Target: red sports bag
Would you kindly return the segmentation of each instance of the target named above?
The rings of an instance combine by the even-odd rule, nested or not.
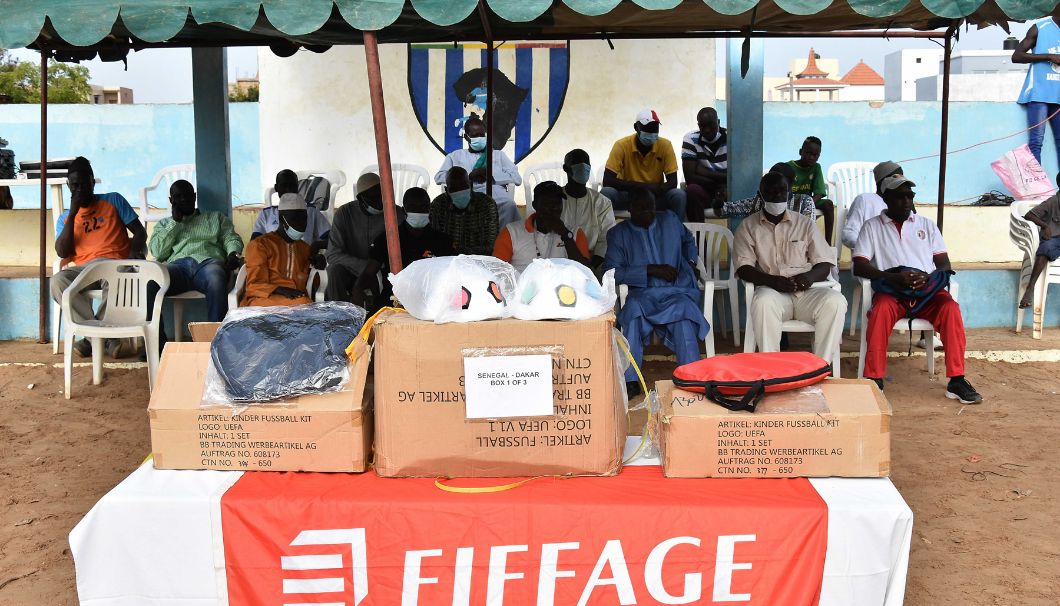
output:
[[[710,400],[730,410],[744,410],[753,412],[765,393],[777,392],[799,388],[819,382],[832,372],[831,364],[810,352],[778,352],[774,353],[744,353],[727,356],[716,356],[678,367],[672,376],[675,386],[688,391],[704,393]],[[742,399],[726,398],[726,396],[741,395]]]

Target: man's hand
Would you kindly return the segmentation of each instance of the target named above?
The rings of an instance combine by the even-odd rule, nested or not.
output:
[[[543,233],[555,233],[562,236],[566,235],[567,231],[566,227],[558,217],[543,217],[538,213],[535,219],[537,229]]]
[[[318,254],[311,257],[310,261],[314,268],[318,270],[324,270],[326,267],[326,258],[323,254]]]
[[[1055,65],[1060,65],[1060,55],[1056,54],[1049,54],[1048,57],[1049,62]]]
[[[809,289],[814,282],[808,275],[807,273],[802,273],[804,274],[799,274],[791,278],[795,283],[796,288],[794,289],[797,291],[805,291]]]
[[[229,271],[235,271],[240,265],[241,258],[237,252],[231,252],[223,262],[225,269]]]
[[[679,271],[674,267],[667,264],[651,264],[647,266],[647,275],[655,277],[670,282],[675,282],[679,275]]]
[[[130,251],[129,258],[139,260],[146,260],[146,254],[144,250],[140,249],[138,250],[133,247]]]
[[[480,168],[470,171],[468,175],[470,180],[475,183],[484,183],[487,178],[487,173],[485,167],[480,167]]]
[[[691,261],[688,261],[697,280],[697,281],[701,280],[701,274],[695,262]]]
[[[906,270],[897,274],[898,279],[894,280],[902,286],[914,290],[922,290],[926,285],[929,275],[923,272],[915,270]]]
[[[604,257],[597,255],[591,255],[590,262],[593,267],[601,267],[605,261]]]
[[[361,307],[365,307],[366,296],[363,290],[354,289],[350,294],[349,298],[350,302]]]
[[[795,279],[787,277],[770,275],[770,279],[766,282],[765,286],[769,287],[779,292],[788,293],[794,292],[798,290],[797,283]]]
[[[1047,224],[1047,226],[1040,228],[1040,241],[1044,241],[1052,239],[1053,235],[1051,232],[1051,228]]]
[[[299,291],[292,288],[286,287],[276,287],[273,292],[273,294],[278,294],[286,297],[293,300],[301,297],[306,296]]]
[[[172,205],[172,217],[177,223],[181,223],[184,216],[176,205]]]

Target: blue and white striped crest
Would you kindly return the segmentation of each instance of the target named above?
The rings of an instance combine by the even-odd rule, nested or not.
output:
[[[494,145],[518,163],[546,137],[561,110],[569,78],[569,47],[566,42],[504,44],[494,49]],[[425,133],[439,151],[446,154],[464,147],[463,124],[472,112],[484,118],[486,103],[486,72],[487,52],[485,44],[442,45],[438,44],[410,44],[408,49],[409,61],[409,93],[419,121]]]

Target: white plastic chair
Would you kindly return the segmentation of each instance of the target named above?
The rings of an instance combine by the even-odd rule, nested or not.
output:
[[[696,264],[704,280],[713,282],[715,291],[722,290],[728,291],[728,302],[733,328],[735,346],[740,346],[739,299],[736,271],[733,262],[734,235],[726,226],[706,223],[685,223],[685,227],[693,233],[700,254]],[[726,325],[725,298],[717,298],[719,321],[723,337],[728,338],[728,329]],[[728,258],[728,278],[723,278],[721,272],[721,244],[725,242]],[[712,309],[704,308],[705,314],[713,329],[714,324]]]
[[[1040,243],[1038,227],[1023,217],[1042,200],[1020,200],[1011,204],[1009,232],[1010,239],[1023,253],[1023,257],[1018,288],[1016,293],[1017,315],[1016,333],[1021,333],[1025,309],[1020,309],[1019,304],[1033,269],[1037,249]],[[1048,264],[1039,277],[1033,295],[1032,313],[1033,317],[1032,338],[1042,339],[1044,311],[1049,284],[1060,283],[1060,260]]]
[[[92,344],[93,384],[98,385],[102,382],[103,338],[144,338],[148,363],[149,385],[152,390],[159,363],[159,322],[163,299],[169,285],[169,276],[165,266],[157,262],[140,260],[98,261],[86,267],[63,294],[62,301],[65,321],[64,350],[65,398],[70,400],[71,394],[73,341],[75,334],[90,338]],[[107,305],[102,319],[75,319],[71,311],[71,298],[81,287],[100,280],[107,282]],[[151,313],[152,320],[148,321],[148,285],[154,281],[159,287]]]
[[[324,302],[326,288],[328,283],[326,270],[318,270],[315,268],[311,268],[307,284],[311,294],[311,298],[316,302]],[[229,309],[235,309],[239,306],[239,302],[246,284],[247,274],[246,265],[242,264],[236,274],[234,285],[228,295]],[[312,286],[315,280],[319,276],[320,282],[315,292],[313,291]]]
[[[911,325],[908,319],[902,318],[895,323],[894,330],[900,330],[925,331],[925,349],[927,353],[927,361],[928,373],[935,375],[935,333],[933,325],[926,320],[917,318],[912,320]],[[862,325],[858,372],[858,378],[864,378],[863,374],[867,349],[867,313],[871,306],[873,294],[870,281],[864,278],[858,278],[862,293],[862,314],[861,319]],[[958,294],[959,286],[956,280],[951,279],[949,285],[949,292],[955,302],[958,300]]]
[[[171,216],[171,212],[168,192],[173,183],[178,180],[188,180],[197,190],[196,177],[196,168],[194,164],[171,165],[162,169],[155,175],[151,185],[139,189],[140,218],[141,222],[156,222]],[[165,203],[164,212],[152,212],[148,200],[148,193],[159,188],[163,181],[165,182]]]
[[[419,165],[411,164],[393,163],[392,166],[393,186],[396,206],[403,206],[403,196],[406,191],[414,187],[420,187],[428,191],[431,183],[431,176],[427,169]],[[379,173],[378,165],[374,164],[365,167],[358,176],[370,173]],[[353,196],[357,195],[355,183],[353,189]]]
[[[347,179],[344,171],[336,169],[311,169],[294,171],[299,181],[314,176],[321,176],[329,182],[329,201],[326,209],[320,209],[329,222],[333,221],[337,196],[340,189],[345,186]],[[263,207],[278,206],[279,198],[275,194],[275,188],[274,183],[263,187]]]
[[[602,191],[603,186],[602,184],[604,176],[604,171],[606,170],[606,166],[601,166],[597,168],[595,180],[589,186],[593,189],[598,192]],[[624,210],[614,209],[616,220],[623,220],[631,218],[628,210]]]
[[[246,283],[247,275],[246,265],[242,264],[237,272],[232,290],[228,293],[229,310],[235,309],[239,306],[239,302]]]
[[[837,262],[841,258],[844,247],[842,235],[850,205],[857,196],[864,193],[871,193],[877,191],[873,171],[878,162],[840,162],[829,166],[826,176],[829,193],[836,207],[836,217],[834,229],[835,247],[837,254]],[[855,334],[859,316],[858,312],[861,290],[860,282],[856,280],[852,296],[850,332],[851,337]]]
[[[62,305],[53,301],[52,318],[52,330],[53,354],[59,354],[60,335],[62,324]],[[53,265],[53,271],[52,276],[54,276],[71,264],[69,259],[56,259]],[[104,292],[100,289],[82,290],[81,295],[93,299],[102,299]]]
[[[527,208],[531,207],[533,199],[533,189],[538,184],[547,181],[553,181],[562,186],[566,186],[566,174],[562,168],[562,162],[545,162],[534,164],[527,168],[523,174],[524,201]]]
[[[757,345],[754,333],[753,324],[751,320],[751,304],[755,289],[754,284],[744,281],[746,310],[745,315],[745,338],[744,353],[753,353]],[[783,321],[780,331],[791,333],[811,333],[815,332],[814,326],[808,323],[796,320]],[[831,362],[834,378],[840,378],[840,364],[841,360],[840,351],[841,338],[835,345]],[[841,292],[840,284],[832,281],[814,283],[810,288],[830,288],[837,292]]]

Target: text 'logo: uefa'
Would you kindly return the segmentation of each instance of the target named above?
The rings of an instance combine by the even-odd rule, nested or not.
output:
[[[494,130],[494,148],[503,150],[517,163],[530,153],[549,133],[561,110],[569,79],[569,46],[567,42],[504,44],[494,49],[493,102]],[[408,86],[413,106],[421,127],[438,150],[445,154],[463,148],[463,124],[473,113],[484,119],[487,103],[487,50],[485,44],[409,44],[408,48],[409,68]]]

